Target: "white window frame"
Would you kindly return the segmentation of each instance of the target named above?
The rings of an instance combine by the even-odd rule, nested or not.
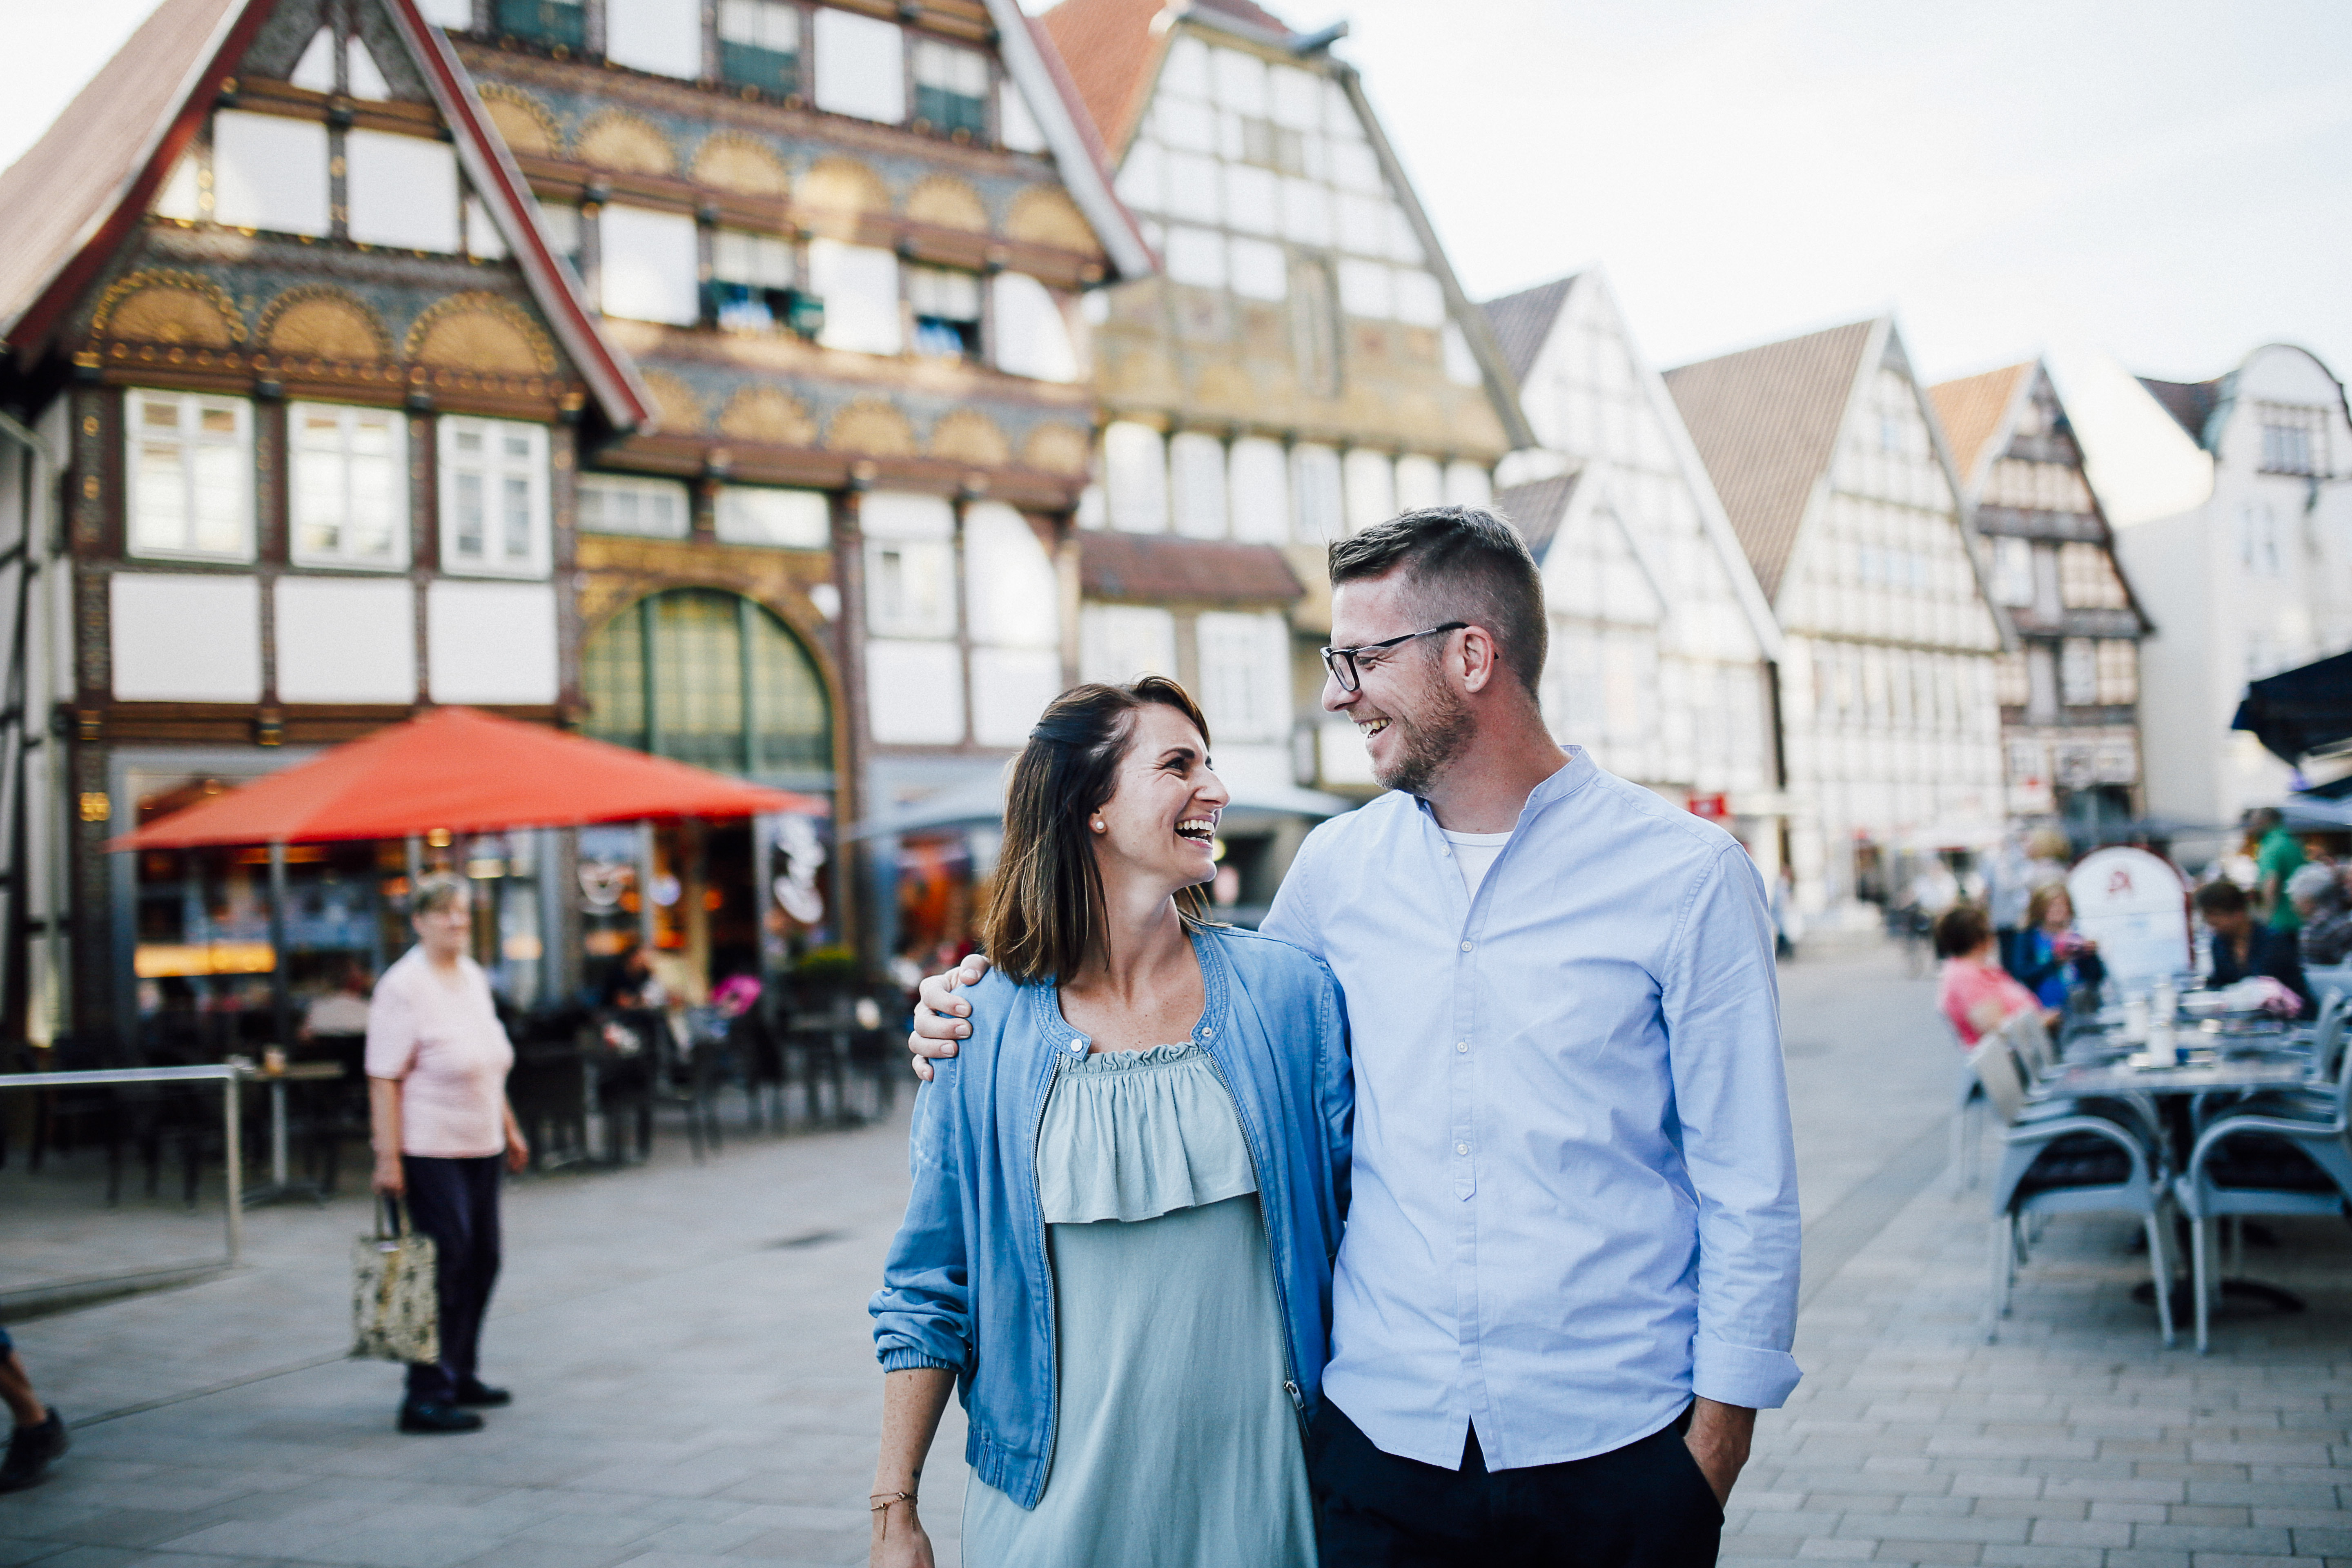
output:
[[[550,433],[547,426],[520,421],[446,416],[437,421],[438,495],[440,521],[440,570],[453,575],[537,578],[550,572]],[[504,548],[489,493],[507,494],[504,480],[523,479],[529,536],[524,552],[517,554]],[[484,480],[484,542],[501,544],[497,553],[470,558],[458,548],[463,515],[463,479],[470,474]],[[504,449],[507,438],[520,435],[525,439],[529,452],[514,456]],[[470,434],[483,438],[478,454],[462,450],[463,438]]]
[[[131,388],[124,394],[125,553],[131,557],[171,560],[250,562],[256,558],[253,423],[251,402],[243,398]],[[232,501],[239,537],[234,544],[211,549],[192,543],[159,544],[141,540],[141,511],[148,502],[148,481],[141,461],[141,445],[162,441],[144,423],[144,405],[169,403],[178,411],[169,442],[179,448],[179,498],[186,525],[182,537],[192,542],[196,536],[195,502],[197,451],[226,448],[233,453],[236,489]],[[193,441],[184,433],[190,416],[225,409],[231,412],[235,429],[215,440],[198,430]]]
[[[961,627],[952,507],[940,497],[870,491],[860,507],[860,522],[865,540],[866,584],[866,629],[871,637],[952,642]],[[916,598],[891,599],[893,586],[916,588]],[[895,569],[886,557],[899,559]]]
[[[825,492],[777,487],[728,485],[720,487],[716,500],[714,524],[716,536],[721,542],[772,548],[822,550],[831,547],[831,503]]]
[[[582,531],[611,536],[685,539],[691,533],[692,498],[684,481],[612,473],[583,473],[579,476],[576,500],[578,524]],[[676,524],[662,526],[615,526],[607,512],[608,499],[624,495],[637,496],[640,511],[646,498],[661,497],[675,503]],[[600,515],[591,521],[592,510]]]
[[[411,563],[407,417],[397,408],[298,401],[289,405],[287,425],[289,558],[298,565],[367,571],[400,571]],[[389,436],[384,462],[389,473],[392,522],[387,552],[380,555],[356,555],[349,547],[352,505],[370,482],[353,474],[352,448],[354,432],[362,423],[381,422]],[[304,516],[309,471],[322,457],[313,452],[304,438],[306,419],[323,413],[336,416],[341,434],[341,447],[331,458],[341,467],[340,488],[343,492],[341,531],[343,542],[331,550],[308,548],[304,531],[314,520]]]

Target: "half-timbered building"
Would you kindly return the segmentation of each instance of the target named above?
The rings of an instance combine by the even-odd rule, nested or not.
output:
[[[1899,894],[1908,858],[1980,851],[1998,842],[2004,826],[1996,664],[2008,633],[1986,595],[1939,428],[1891,318],[1879,318],[1678,368],[1664,377],[1782,630],[1779,712],[1791,808],[1791,863],[1801,906],[1832,913]]]
[[[2040,362],[2029,362],[1931,387],[1996,605],[2003,609],[2021,644],[1999,663],[2007,813],[2017,819],[2057,816],[2086,841],[2142,815],[2138,648],[2150,627],[2115,558],[2114,535],[2084,472],[2084,456],[2053,379]]]

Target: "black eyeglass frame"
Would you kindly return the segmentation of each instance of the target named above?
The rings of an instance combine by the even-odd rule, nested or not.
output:
[[[1467,628],[1471,623],[1451,622],[1374,643],[1341,648],[1326,647],[1318,650],[1327,670],[1339,684],[1343,691],[1355,692],[1360,689],[1360,673],[1357,662],[1360,656],[1384,651],[1417,638]]]

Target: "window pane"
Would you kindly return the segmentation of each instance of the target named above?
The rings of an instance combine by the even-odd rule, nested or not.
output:
[[[509,476],[504,479],[503,549],[508,560],[518,563],[527,561],[530,555],[531,532],[530,480],[526,477]]]
[[[678,325],[693,325],[700,319],[698,238],[695,220],[689,216],[613,205],[604,208],[601,219],[603,309],[608,315]]]
[[[132,549],[181,550],[188,549],[187,495],[178,446],[148,442],[139,448],[138,506],[131,529]]]
[[[666,594],[652,602],[651,678],[648,683],[654,711],[655,746],[659,753],[702,766],[739,771],[744,764],[742,668],[740,621],[735,596],[710,591],[683,591]]]
[[[460,199],[455,148],[448,143],[415,137],[353,129],[346,132],[347,226],[352,240],[361,243],[455,254],[459,249],[458,216]]]
[[[751,707],[755,742],[753,767],[763,770],[821,770],[831,766],[831,715],[824,686],[807,652],[772,614],[753,605],[747,617],[752,628]]]
[[[642,603],[622,612],[587,641],[583,658],[583,685],[590,710],[586,731],[595,738],[640,749],[645,748],[646,705]]]
[[[193,451],[194,520],[193,548],[209,552],[236,553],[243,546],[244,453],[235,447],[200,446]]]
[[[486,515],[483,476],[476,472],[462,472],[456,476],[457,498],[457,546],[460,555],[478,561],[485,553]]]

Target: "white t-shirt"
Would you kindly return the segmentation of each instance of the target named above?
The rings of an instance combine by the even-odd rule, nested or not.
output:
[[[1508,832],[1495,834],[1470,834],[1441,829],[1462,875],[1467,896],[1474,900],[1486,873],[1512,835]]]

